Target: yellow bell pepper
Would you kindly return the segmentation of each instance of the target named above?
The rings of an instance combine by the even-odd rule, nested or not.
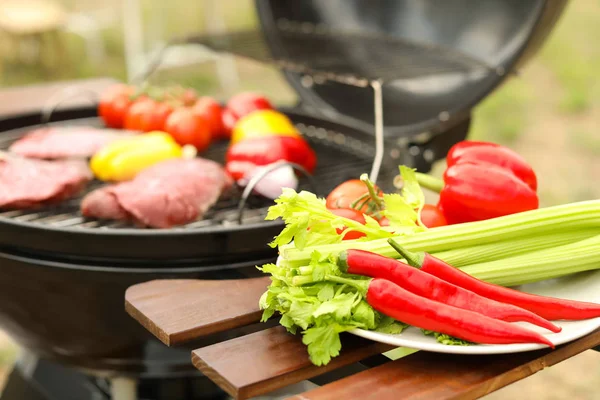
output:
[[[126,181],[134,178],[138,173],[156,163],[169,159],[182,157],[183,153],[182,147],[168,134],[160,131],[155,131],[143,134],[129,138],[125,138],[111,143],[103,148],[93,156],[90,162],[90,167],[95,176],[99,179],[105,181]]]
[[[257,110],[239,119],[233,129],[231,139],[231,145],[245,139],[250,138],[269,136],[281,136],[302,137],[297,129],[287,116],[274,110]]]

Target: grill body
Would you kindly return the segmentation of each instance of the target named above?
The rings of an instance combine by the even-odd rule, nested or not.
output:
[[[91,371],[121,371],[138,375],[195,373],[189,362],[189,352],[179,353],[160,344],[123,310],[124,290],[135,284],[156,279],[236,279],[259,276],[255,266],[276,260],[276,250],[266,245],[281,229],[282,223],[263,221],[270,202],[256,197],[250,198],[241,225],[237,221],[239,195],[219,202],[204,220],[169,230],[140,229],[126,223],[82,218],[79,212],[79,197],[56,206],[32,210],[0,211],[0,325],[24,348],[46,359]],[[374,151],[370,136],[350,127],[322,120],[290,110],[285,110],[319,155],[319,163],[315,175],[317,193],[324,195],[342,181],[357,176],[370,168]],[[31,119],[16,117],[0,125],[10,127],[0,134],[0,148],[5,149],[14,141],[30,130],[36,128]],[[98,125],[94,108],[74,111],[63,110],[58,121],[52,122],[57,126]],[[389,191],[399,163],[410,163],[412,159],[405,154],[395,157],[387,156],[380,175],[383,188]],[[444,153],[450,145],[466,136],[468,124],[448,134],[445,141],[430,144],[437,152]],[[216,146],[203,156],[222,162],[226,146]],[[93,182],[86,191],[101,186],[101,182]],[[309,188],[306,179],[301,179],[301,188]],[[161,349],[158,353],[148,348]]]

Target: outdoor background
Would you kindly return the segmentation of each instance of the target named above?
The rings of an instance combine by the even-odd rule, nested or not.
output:
[[[484,101],[475,111],[471,138],[498,142],[512,147],[532,163],[539,177],[539,192],[543,206],[599,198],[600,158],[600,84],[597,78],[600,73],[600,0],[578,0],[571,2],[549,40],[539,54],[521,72],[519,78],[513,78]],[[51,47],[50,41],[44,42],[43,49],[51,48],[40,61],[36,57],[36,44],[19,40],[17,44],[0,33],[0,86],[7,87],[51,81],[103,76],[126,80],[126,66],[124,54],[123,29],[131,22],[120,11],[120,0],[92,1],[58,1],[70,18],[61,22],[65,31],[58,36],[58,47]],[[202,12],[208,3],[219,3],[229,29],[255,25],[251,1],[220,0],[214,1],[171,0],[167,2],[142,0],[145,46],[149,52],[158,41],[204,29],[212,21]],[[590,351],[493,394],[488,399],[598,399],[600,382],[600,353]],[[250,62],[238,60],[240,89],[260,90],[277,102],[290,102],[294,96],[276,71]],[[195,87],[199,92],[222,96],[229,94],[219,88],[213,63],[196,64],[159,72],[154,80],[158,82],[174,82]],[[0,331],[0,389],[5,372],[9,371],[17,353],[15,346]],[[438,174],[444,165],[437,165],[435,169]]]

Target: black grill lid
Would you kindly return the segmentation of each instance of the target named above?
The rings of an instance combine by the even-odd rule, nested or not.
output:
[[[273,63],[283,68],[286,77],[310,112],[372,132],[374,118],[373,91],[368,89],[370,80],[383,81],[383,113],[386,136],[409,137],[423,132],[433,134],[444,132],[469,116],[472,108],[496,87],[542,44],[565,6],[567,0],[326,0],[255,0],[261,31],[240,32],[192,39],[213,48]]]
[[[383,99],[385,134],[397,136],[427,131],[433,133],[447,130],[446,126],[464,118],[476,104],[495,88],[513,71],[524,55],[537,51],[567,1],[521,0],[327,0],[256,0],[257,7],[263,31],[275,58],[294,59],[303,57],[301,53],[311,46],[314,57],[322,64],[330,63],[341,71],[354,71],[369,79],[381,78],[384,82]],[[322,85],[314,85],[300,73],[286,72],[286,76],[308,107],[331,117],[345,119],[347,123],[373,125],[373,92],[333,81]],[[294,36],[321,36],[322,45],[288,46]]]

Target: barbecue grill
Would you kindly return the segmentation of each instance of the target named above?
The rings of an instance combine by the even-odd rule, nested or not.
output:
[[[278,66],[301,100],[294,108],[284,109],[318,154],[318,165],[312,180],[302,178],[300,188],[313,190],[324,196],[340,182],[369,171],[383,189],[391,191],[398,164],[407,164],[425,172],[457,142],[467,137],[473,107],[510,75],[541,46],[567,1],[520,0],[444,1],[378,0],[327,1],[255,0],[261,29],[213,36],[187,36],[172,43],[193,43]],[[263,221],[270,201],[252,195],[240,204],[240,192],[216,204],[203,220],[169,230],[141,229],[126,223],[83,218],[78,211],[80,196],[57,206],[30,211],[0,211],[0,323],[35,361],[17,365],[3,398],[21,398],[32,382],[44,388],[37,398],[111,398],[104,379],[127,375],[138,381],[138,393],[146,399],[197,399],[219,395],[214,386],[191,368],[188,349],[166,349],[123,312],[123,295],[128,286],[153,279],[176,278],[225,279],[257,276],[255,265],[274,260],[276,253],[267,244],[283,227],[279,221]],[[19,116],[1,121],[0,149],[4,149],[26,132],[39,126],[37,121]],[[83,109],[63,109],[50,125],[100,125],[94,106]],[[222,162],[226,144],[214,146],[204,156]],[[160,61],[160,56],[148,66],[146,78]],[[117,389],[120,381],[112,380]]]

